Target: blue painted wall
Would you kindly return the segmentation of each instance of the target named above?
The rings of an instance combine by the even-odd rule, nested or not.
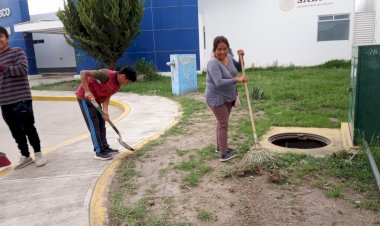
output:
[[[9,45],[12,47],[19,47],[23,49],[26,53],[28,57],[29,67],[29,74],[32,75],[39,73],[37,71],[36,62],[33,43],[32,36],[31,34],[25,34],[18,32],[14,32],[13,25],[19,23],[29,21],[30,19],[27,0],[0,0],[0,9],[9,8],[11,12],[10,16],[0,18],[0,25],[4,27],[8,27],[12,30],[9,39]]]
[[[199,42],[198,19],[198,4],[197,0],[145,0],[144,11],[144,15],[140,27],[141,32],[123,56],[119,59],[118,64],[120,66],[127,64],[131,65],[136,61],[144,57],[148,61],[152,61],[155,65],[158,71],[167,72],[171,70],[166,64],[170,59],[170,54],[196,54],[196,63],[198,71],[199,69]],[[76,50],[77,72],[83,69],[92,69],[104,66],[97,62],[82,51]]]

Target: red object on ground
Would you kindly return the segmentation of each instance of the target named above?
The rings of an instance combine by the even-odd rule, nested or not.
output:
[[[10,165],[11,163],[6,156],[6,154],[1,152],[0,153],[0,167],[2,167]]]

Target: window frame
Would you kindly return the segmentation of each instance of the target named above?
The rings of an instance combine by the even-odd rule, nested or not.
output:
[[[337,41],[348,41],[350,38],[350,32],[351,14],[349,13],[340,13],[338,14],[332,14],[318,15],[317,18],[317,34],[316,41],[318,42]],[[328,23],[335,22],[338,21],[348,21],[348,35],[347,39],[336,39],[320,40],[320,23]]]

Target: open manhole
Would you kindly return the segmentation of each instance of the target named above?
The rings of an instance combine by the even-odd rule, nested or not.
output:
[[[282,134],[277,134],[272,136],[268,139],[272,144],[283,147],[290,148],[303,149],[307,149],[318,148],[326,146],[330,144],[330,140],[322,136],[316,135],[317,134],[299,133],[280,133]]]

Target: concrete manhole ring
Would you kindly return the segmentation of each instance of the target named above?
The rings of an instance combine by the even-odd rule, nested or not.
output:
[[[281,133],[270,136],[267,140],[274,145],[279,146],[284,148],[301,149],[311,149],[324,147],[330,144],[331,140],[325,137],[316,134],[306,133]]]

